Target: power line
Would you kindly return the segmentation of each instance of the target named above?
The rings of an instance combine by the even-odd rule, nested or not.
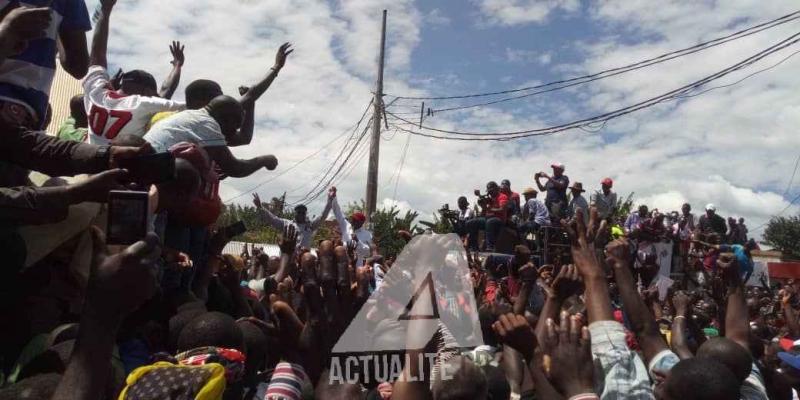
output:
[[[555,85],[591,79],[607,74],[630,69],[647,66],[690,54],[710,48],[773,28],[800,18],[800,10],[775,19],[714,39],[685,48],[666,53],[644,60],[635,63],[582,76],[538,85],[514,89],[492,92],[451,96],[432,96],[428,97],[416,96],[400,96],[392,95],[397,100],[446,100],[485,97],[494,95],[516,93],[535,89],[539,89]]]
[[[798,169],[798,166],[800,166],[800,154],[798,154],[798,156],[795,162],[794,169],[790,179],[784,192],[782,195],[782,198],[786,196],[790,190],[793,184],[794,179]]]
[[[799,41],[800,32],[795,34],[772,46],[727,68],[701,79],[671,91],[635,104],[596,116],[559,125],[541,128],[509,132],[468,132],[448,130],[422,125],[422,129],[450,135],[471,136],[481,136],[479,137],[459,137],[428,134],[404,128],[395,124],[398,129],[417,135],[439,139],[452,140],[512,140],[527,137],[548,135],[616,118],[646,108],[650,107],[665,101],[677,99],[681,96],[710,82],[721,78],[741,69],[751,65],[764,58],[783,49],[793,45]],[[418,126],[419,124],[405,119],[387,111],[387,114],[409,126]]]
[[[306,202],[310,202],[314,200],[327,189],[331,182],[337,177],[359,147],[359,145],[363,139],[367,136],[367,133],[372,123],[371,119],[364,128],[357,141],[345,158],[330,178],[324,183],[325,178],[319,182],[303,198],[292,203],[292,205],[298,204]],[[319,188],[319,190],[315,192]]]
[[[797,196],[793,198],[787,206],[778,213],[772,216],[765,222],[753,229],[752,231],[755,232],[761,229],[769,224],[773,218],[777,217],[781,215],[794,205],[794,203],[800,200],[800,194],[797,195]]]
[[[247,190],[223,202],[224,204],[228,204],[233,201],[244,196],[273,181],[299,166],[306,161],[317,155],[328,148],[334,143],[340,139],[346,134],[352,130],[355,131],[363,121],[369,108],[372,104],[372,100],[370,100],[361,117],[356,124],[348,128],[338,135],[332,140],[324,145],[319,149],[294,164],[290,167],[283,171]]]
[[[412,135],[409,134],[406,141],[401,159],[401,160],[395,183],[392,199],[396,201],[396,196],[400,178],[403,169],[410,143]]]

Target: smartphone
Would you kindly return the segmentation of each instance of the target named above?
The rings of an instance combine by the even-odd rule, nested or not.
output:
[[[234,237],[242,234],[246,232],[248,230],[247,229],[243,221],[239,221],[235,222],[235,223],[224,228],[228,234],[228,237]]]
[[[158,184],[174,180],[176,175],[175,168],[175,159],[173,155],[165,152],[166,153],[158,153],[140,156],[132,158],[119,160],[119,167],[129,170],[128,178],[132,181],[144,185]]]
[[[140,191],[112,191],[109,193],[107,231],[106,232],[107,244],[120,245],[129,245],[143,239],[147,235],[148,211],[148,205],[149,203],[148,192]]]

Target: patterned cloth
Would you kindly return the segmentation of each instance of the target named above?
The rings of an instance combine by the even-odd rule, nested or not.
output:
[[[264,400],[300,400],[302,393],[302,385],[303,381],[307,380],[307,376],[302,366],[298,364],[289,363],[284,361],[277,364],[272,375]]]
[[[243,353],[235,349],[212,347],[210,346],[193,349],[174,356],[180,365],[192,365],[196,366],[214,363],[222,365],[225,369],[225,375],[226,381],[230,383],[237,382],[243,377],[246,357]]]
[[[653,399],[653,393],[651,389],[647,369],[637,354],[626,346],[624,327],[617,321],[598,321],[589,325],[592,353],[596,363],[600,364],[603,374],[603,379],[595,382],[596,393],[600,393],[600,398],[604,400],[629,399]]]
[[[119,396],[119,400],[212,400],[221,399],[226,385],[224,377],[225,370],[220,364],[209,364],[198,366],[188,366],[176,365],[166,362],[157,362],[157,363],[136,369],[128,376],[125,387]]]

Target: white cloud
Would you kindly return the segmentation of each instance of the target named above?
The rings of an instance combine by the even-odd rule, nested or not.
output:
[[[674,209],[687,200],[699,211],[706,202],[716,202],[721,215],[745,216],[751,228],[789,204],[781,197],[800,147],[800,138],[793,129],[800,125],[800,109],[795,100],[800,87],[800,77],[793,72],[792,61],[737,85],[680,102],[658,106],[610,122],[599,134],[574,131],[557,135],[504,143],[438,141],[414,136],[410,144],[396,196],[401,205],[425,215],[492,180],[509,178],[516,190],[532,184],[532,175],[555,159],[567,163],[567,174],[590,190],[597,189],[603,176],[615,178],[615,189],[623,196],[635,191],[637,199],[664,210]],[[253,144],[233,150],[240,158],[275,153],[281,162],[276,172],[260,171],[246,179],[225,179],[220,192],[225,200],[277,175],[337,136],[356,121],[369,100],[373,89],[381,9],[389,8],[387,92],[423,94],[432,87],[443,88],[465,81],[442,66],[442,79],[413,81],[407,79],[413,52],[420,41],[420,26],[430,14],[422,15],[411,1],[343,1],[333,6],[322,0],[287,0],[238,1],[238,6],[205,0],[119,2],[113,18],[109,61],[127,68],[145,68],[162,79],[169,70],[168,42],[178,38],[186,43],[187,59],[181,89],[194,78],[217,79],[229,94],[240,84],[254,82],[266,73],[281,42],[291,41],[296,49],[273,86],[257,104],[257,127]],[[796,6],[790,1],[761,2],[738,0],[710,6],[705,3],[660,4],[658,13],[652,12],[652,1],[603,2],[591,10],[593,21],[612,33],[582,44],[585,60],[577,64],[556,66],[565,76],[601,70],[687,46],[787,12]],[[543,95],[515,103],[519,108],[506,111],[490,108],[427,117],[425,124],[446,129],[504,131],[544,126],[630,104],[693,80],[731,64],[789,34],[789,29],[775,29],[698,55],[581,88],[571,103]],[[258,189],[263,199],[288,191],[291,200],[309,190],[322,176],[342,145],[341,140],[297,168]],[[401,132],[381,142],[379,204],[394,204],[394,183],[388,180],[399,164],[406,136]],[[343,203],[363,198],[366,178],[366,156],[355,164],[348,178],[336,183]],[[504,9],[528,6],[519,1],[481,1],[501,7],[484,16],[495,24],[511,25],[524,23],[506,15]],[[535,2],[547,5],[546,16],[526,22],[542,22],[554,9],[573,13],[580,3],[576,2]],[[310,205],[312,215],[322,210],[321,198]],[[747,70],[724,80],[729,83],[752,71]],[[428,108],[449,105],[441,102],[428,102]],[[780,58],[774,58],[753,68],[762,68]],[[630,37],[648,38],[640,44]],[[249,195],[236,200],[246,204]]]
[[[574,12],[580,8],[580,0],[473,0],[478,6],[483,22],[489,25],[495,25],[512,26],[530,23],[535,23],[540,24],[546,22],[549,16],[555,11]]]
[[[424,16],[423,21],[430,26],[437,27],[443,27],[450,26],[451,22],[451,18],[448,17],[445,12],[437,8],[434,8]]]

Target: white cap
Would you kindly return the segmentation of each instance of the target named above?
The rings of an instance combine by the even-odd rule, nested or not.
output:
[[[708,203],[705,208],[706,211],[716,211],[716,208],[714,204],[712,203]]]
[[[557,168],[563,170],[565,169],[564,164],[556,161],[556,162],[551,163],[551,167],[553,168]]]

